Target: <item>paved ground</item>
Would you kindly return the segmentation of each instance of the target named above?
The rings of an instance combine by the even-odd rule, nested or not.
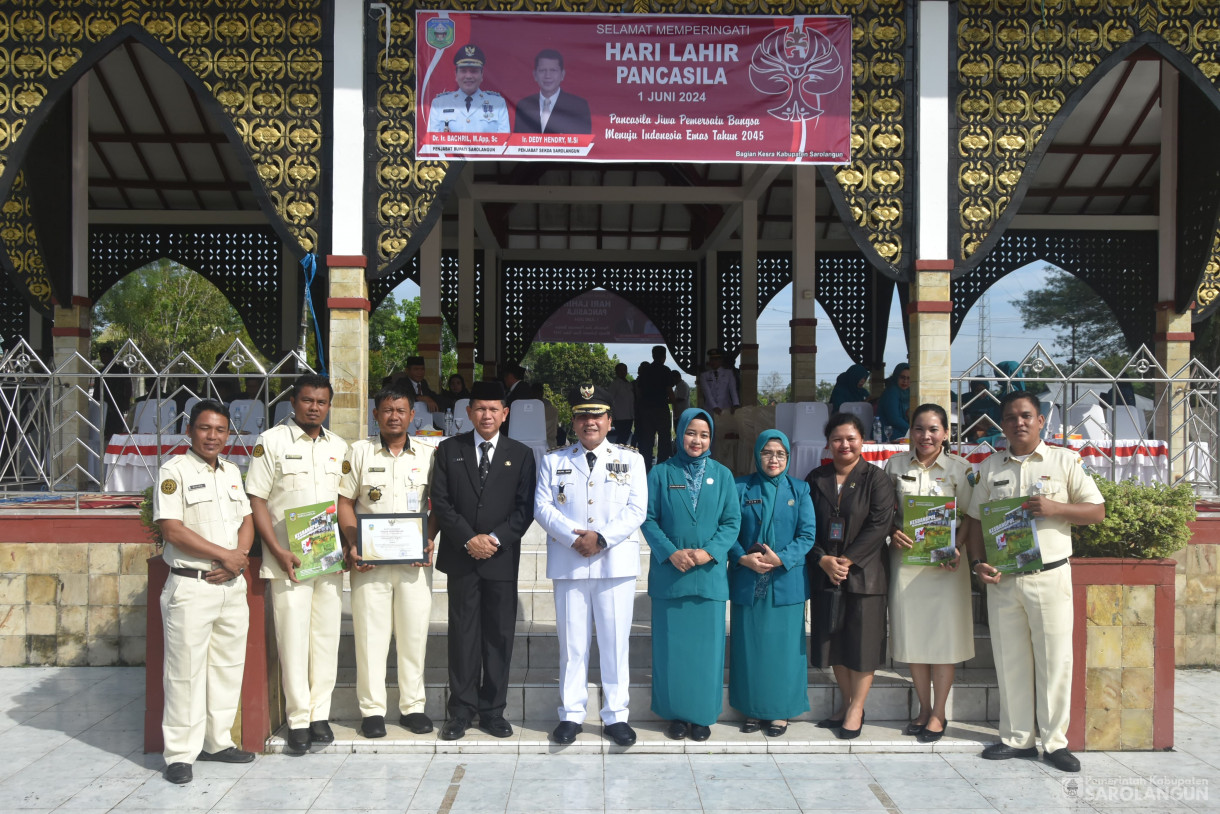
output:
[[[0,668],[0,811],[119,812],[123,811],[298,812],[352,811],[505,812],[783,812],[840,811],[917,812],[1220,811],[1220,671],[1177,671],[1176,751],[1168,753],[1085,753],[1080,775],[1063,775],[1038,760],[983,762],[976,753],[834,754],[317,754],[296,758],[265,754],[244,767],[196,763],[194,783],[180,788],[162,780],[160,755],[142,755],[143,671],[130,668]]]

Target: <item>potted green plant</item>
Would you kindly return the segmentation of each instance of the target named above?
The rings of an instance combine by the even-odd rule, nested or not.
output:
[[[1191,535],[1189,525],[1195,518],[1195,493],[1189,483],[1149,485],[1130,480],[1115,482],[1093,475],[1107,506],[1103,523],[1073,528],[1074,658],[1069,746],[1074,749],[1103,750],[1137,750],[1170,749],[1173,744],[1175,562],[1166,557],[1186,545]]]

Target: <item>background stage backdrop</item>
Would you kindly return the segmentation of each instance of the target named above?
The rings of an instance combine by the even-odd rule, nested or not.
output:
[[[844,163],[849,161],[851,79],[850,18],[835,16],[781,17],[504,13],[416,12],[417,96],[417,157],[475,159],[804,163]],[[482,82],[469,107],[465,103],[471,87],[459,91],[454,58],[476,60],[484,58]],[[553,55],[538,64],[551,73],[535,72],[535,56],[546,49],[559,54],[563,63],[560,93],[545,114],[539,92],[543,82],[555,83],[559,66]]]

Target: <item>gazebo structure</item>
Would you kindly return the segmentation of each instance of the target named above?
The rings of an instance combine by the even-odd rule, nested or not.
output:
[[[738,3],[605,7],[598,11],[718,14],[844,14],[853,17],[852,160],[843,165],[605,164],[417,161],[413,3],[304,0],[240,7],[174,1],[152,8],[116,0],[63,4],[9,3],[0,8],[6,69],[0,77],[0,193],[3,338],[26,336],[47,355],[88,351],[89,306],[120,276],[159,256],[177,260],[215,282],[241,313],[261,350],[277,354],[295,346],[305,279],[298,262],[315,252],[320,270],[314,288],[337,386],[336,427],[353,435],[365,418],[368,312],[408,276],[421,285],[421,350],[438,374],[441,320],[458,335],[460,372],[520,359],[544,319],[572,295],[599,286],[623,295],[654,319],[679,366],[692,372],[709,346],[738,359],[747,402],[757,387],[757,313],[792,282],[791,370],[796,396],[810,398],[815,385],[814,302],[822,303],[852,359],[879,370],[886,342],[886,318],[894,292],[902,303],[917,400],[948,400],[949,344],[970,307],[993,281],[1035,259],[1051,261],[1086,280],[1115,311],[1128,338],[1154,346],[1163,368],[1174,372],[1187,361],[1192,322],[1208,317],[1216,301],[1215,227],[1220,198],[1208,136],[1217,118],[1220,11],[1206,4],[915,2],[828,3],[794,7]],[[520,11],[567,11],[564,5],[526,3]]]

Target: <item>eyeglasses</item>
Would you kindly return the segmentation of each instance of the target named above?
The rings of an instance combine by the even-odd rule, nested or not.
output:
[[[777,452],[769,451],[764,451],[760,453],[760,457],[765,459],[786,460],[788,457],[788,453],[781,451]]]

